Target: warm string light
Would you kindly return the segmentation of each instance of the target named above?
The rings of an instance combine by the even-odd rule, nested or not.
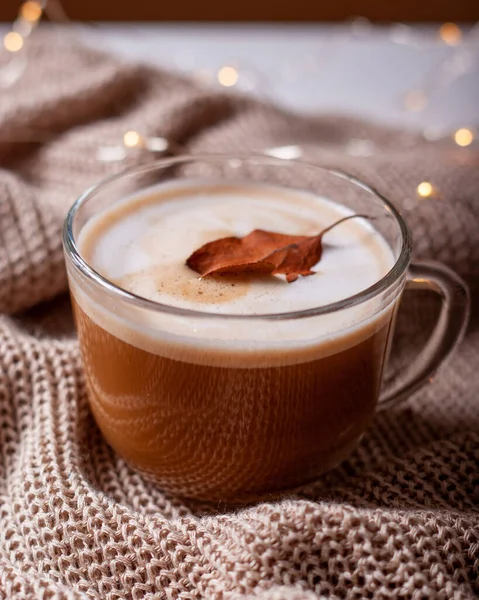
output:
[[[239,77],[237,69],[231,66],[223,66],[218,70],[217,77],[219,84],[225,87],[232,87],[236,85],[238,81]]]
[[[402,103],[405,110],[413,112],[423,111],[429,103],[429,99],[432,93],[465,72],[471,69],[476,59],[471,54],[470,48],[465,51],[451,58],[447,58],[428,77],[429,81],[424,85],[408,91],[402,96]],[[12,54],[17,52],[23,48],[25,40],[37,25],[44,11],[48,10],[50,17],[54,20],[65,21],[69,20],[59,0],[50,0],[51,6],[47,4],[47,0],[26,0],[21,6],[18,16],[11,31],[6,34],[3,41],[5,49]],[[237,86],[241,77],[239,69],[230,65],[224,65],[218,69],[215,76],[204,69],[191,73],[200,83],[209,84],[215,80],[223,87],[230,88]],[[475,41],[479,30],[479,24],[472,28],[466,37],[460,27],[454,23],[448,22],[441,25],[438,30],[438,38],[445,44],[449,46],[466,46],[466,42]],[[390,27],[389,37],[392,42],[403,44],[421,44],[421,36],[415,32],[413,28],[404,24],[399,23]],[[355,38],[364,36],[369,34],[373,26],[367,19],[359,17],[350,21],[350,35]],[[249,77],[244,77],[248,89],[252,91],[256,87]],[[7,72],[6,82],[10,84],[13,78]],[[343,31],[342,27],[338,26],[333,32]],[[0,72],[0,85],[2,79]],[[257,77],[252,79],[258,81]]]
[[[443,44],[453,47],[461,47],[439,64],[428,76],[422,86],[410,90],[403,94],[402,99],[403,108],[410,112],[420,112],[426,109],[434,92],[452,82],[458,77],[472,68],[476,59],[471,55],[471,50],[467,45],[479,40],[479,22],[466,36],[456,23],[447,22],[440,26],[437,35]],[[242,71],[227,64],[218,69],[215,77],[203,69],[193,73],[198,82],[209,85],[215,78],[222,87],[237,87]],[[396,24],[391,27],[390,34],[391,41],[402,44],[420,44],[420,38],[414,33],[414,29],[404,24]],[[347,144],[347,152],[354,156],[370,156],[375,154],[374,143],[369,140],[350,140]],[[355,37],[367,35],[373,26],[367,19],[360,18],[352,21],[350,27],[351,35]],[[466,131],[460,129],[452,134],[452,138],[457,145],[464,147],[468,146],[473,142],[475,135],[470,129]],[[424,140],[433,141],[450,138],[451,132],[437,134],[424,130]]]
[[[12,29],[3,37],[3,47],[10,55],[10,59],[0,70],[0,88],[10,86],[18,80],[22,75],[26,65],[25,61],[18,56],[25,44],[25,41],[31,34],[38,25],[46,5],[47,0],[28,0],[21,5],[17,18],[12,25]]]
[[[32,22],[36,22],[42,17],[43,7],[36,1],[32,0],[28,0],[20,7],[20,16],[27,21]]]
[[[123,139],[124,146],[127,148],[134,148],[142,146],[143,139],[141,135],[137,132],[133,130],[129,130],[124,134]]]
[[[155,154],[175,153],[177,154],[185,152],[180,146],[163,137],[150,137],[144,136],[135,130],[128,130],[123,134],[122,143],[112,146],[100,146],[97,150],[96,156],[98,161],[105,162],[119,162],[136,155],[137,157],[144,156],[144,152]]]
[[[3,42],[5,49],[13,55],[22,49],[26,39],[37,25],[47,7],[47,0],[27,0],[21,5],[18,16],[10,32],[5,35]],[[101,147],[98,152],[99,161],[124,160],[130,150],[141,149],[160,153],[169,151],[170,145],[166,139],[157,137],[146,138],[133,129],[124,133],[122,145]],[[241,79],[241,83],[250,81],[249,89],[254,89],[249,75],[254,75],[254,71],[248,72],[230,65],[225,65],[217,69],[216,74],[204,69],[193,72],[193,76],[201,83],[210,84],[215,82],[226,89],[236,87]],[[430,95],[439,85],[442,78],[432,77],[428,84],[411,90],[404,94],[403,101],[404,108],[409,111],[423,111],[428,104]],[[479,24],[465,36],[460,28],[455,23],[444,23],[438,30],[438,38],[446,45],[464,47],[471,38],[474,40],[479,32]],[[432,131],[430,127],[422,133],[425,140],[433,142],[450,138],[459,147],[469,147],[475,140],[475,134],[472,129],[464,127],[452,133]],[[461,54],[456,48],[454,56],[441,63],[439,71],[448,72],[448,81],[455,77],[459,71],[464,72],[471,67],[471,60],[463,59],[471,56],[469,50]],[[403,44],[418,44],[421,40],[412,27],[402,24],[397,24],[390,27],[390,41]],[[345,150],[350,156],[367,157],[374,155],[377,149],[373,141],[365,139],[350,139],[346,144]],[[368,35],[373,25],[365,19],[356,19],[351,22],[350,27],[351,36],[356,38]],[[298,146],[286,146],[272,150],[279,158],[290,159],[298,158],[303,152]],[[50,0],[47,10],[53,10],[50,16],[53,20],[70,21],[59,0]],[[4,67],[0,72],[0,86],[4,81],[8,85],[14,82],[24,66],[20,61],[18,73],[9,71]],[[426,197],[434,191],[428,182],[422,182],[418,187],[417,193],[421,197]],[[345,30],[338,26],[337,33]],[[258,77],[252,77],[258,82]]]
[[[443,42],[448,45],[452,46],[456,46],[461,43],[462,37],[462,32],[460,28],[454,23],[447,22],[443,24],[439,29],[438,35]]]
[[[467,128],[460,128],[454,133],[453,138],[456,144],[462,147],[466,147],[472,144],[474,140],[474,132]]]
[[[123,147],[100,148],[101,151],[110,150],[109,155],[103,154],[103,161],[123,161],[127,156],[127,150],[136,149],[146,149],[152,152],[175,154],[184,153],[184,149],[171,143],[165,138],[151,138],[143,136],[135,130],[128,130],[123,136]],[[304,156],[303,148],[298,145],[288,145],[268,148],[259,151],[264,155],[288,161],[297,160]],[[361,139],[352,139],[347,146],[347,151],[349,155],[365,157],[373,155],[376,149],[375,145],[371,140]],[[430,198],[440,198],[440,193],[438,188],[428,181],[421,181],[415,189],[418,200],[424,200]],[[456,144],[460,146],[468,146],[474,141],[474,134],[470,129],[462,128],[456,131],[453,137]],[[413,203],[404,207],[409,210],[415,207]]]
[[[12,30],[5,35],[3,41],[4,48],[9,52],[14,53],[22,49],[25,40],[37,26],[46,5],[46,0],[39,1],[35,0],[28,0],[21,5],[17,18],[12,25]]]
[[[24,39],[19,33],[15,31],[11,31],[4,36],[3,43],[6,50],[12,53],[19,51],[23,47],[24,43]]]
[[[439,90],[451,85],[456,79],[472,70],[477,62],[477,47],[479,43],[479,22],[469,30],[466,36],[455,23],[445,23],[438,29],[438,37],[446,45],[455,47],[453,52],[447,55],[445,59],[433,68],[425,77],[422,85],[416,89],[406,92],[403,96],[403,107],[409,111],[421,111],[427,106],[432,95]]]
[[[433,196],[434,192],[435,191],[433,186],[430,182],[426,181],[422,181],[417,187],[417,193],[420,198],[427,198]]]

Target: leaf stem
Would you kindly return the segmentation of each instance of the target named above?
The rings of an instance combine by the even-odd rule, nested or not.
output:
[[[368,216],[369,215],[357,214],[353,214],[355,215],[350,215],[343,218],[337,221],[323,230],[322,230],[320,234],[322,238],[327,232],[328,232],[340,224],[348,220],[355,218],[362,218],[370,220],[374,220],[374,217]]]

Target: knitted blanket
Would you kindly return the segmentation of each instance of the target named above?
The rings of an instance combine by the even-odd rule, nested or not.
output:
[[[432,383],[396,408],[379,413],[357,451],[345,463],[297,495],[234,510],[197,504],[167,495],[129,468],[105,443],[89,412],[83,373],[71,317],[61,245],[61,228],[66,211],[80,192],[100,178],[125,167],[125,161],[99,161],[99,148],[121,145],[124,132],[133,129],[149,136],[163,136],[190,152],[258,152],[269,147],[298,143],[308,160],[347,171],[373,185],[401,209],[413,232],[415,257],[442,260],[468,280],[477,303],[479,272],[479,151],[424,141],[420,136],[332,115],[313,117],[298,116],[250,98],[200,87],[175,75],[125,63],[75,44],[69,37],[52,35],[32,37],[23,52],[27,67],[16,83],[0,92],[0,599],[126,599],[184,598],[287,600],[390,598],[467,600],[479,593],[479,315],[476,307],[465,341]],[[398,328],[393,360],[412,359],[435,316],[428,303],[410,301],[406,293]],[[372,156],[360,157],[346,153],[347,143],[365,139],[376,149]],[[416,187],[423,180],[431,181],[437,191],[433,197],[417,200]]]

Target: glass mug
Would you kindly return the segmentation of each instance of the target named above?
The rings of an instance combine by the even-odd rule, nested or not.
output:
[[[376,411],[404,399],[429,380],[463,337],[468,319],[468,291],[464,282],[448,268],[436,263],[410,263],[411,243],[407,226],[394,206],[369,186],[346,174],[305,163],[259,156],[179,156],[136,167],[109,178],[86,191],[70,209],[65,222],[63,240],[72,301],[92,412],[106,440],[128,463],[171,493],[204,500],[232,502],[248,501],[302,486],[342,461],[355,448]],[[335,303],[289,313],[244,315],[220,314],[157,303],[122,289],[95,271],[78,250],[78,236],[92,217],[118,201],[155,185],[185,178],[203,183],[222,181],[237,185],[242,181],[275,184],[283,188],[314,193],[374,218],[374,228],[386,239],[394,254],[394,264],[387,274],[368,289]],[[380,397],[381,382],[388,353],[399,298],[404,288],[429,289],[441,297],[442,307],[436,328],[420,357],[414,359],[405,374],[401,388]],[[300,322],[308,328],[318,348],[328,343],[328,351],[293,361],[294,332]],[[273,360],[270,341],[279,329],[291,334]],[[362,322],[354,325],[363,335],[351,338],[351,323],[360,308]],[[209,331],[208,339],[194,339],[200,329]]]

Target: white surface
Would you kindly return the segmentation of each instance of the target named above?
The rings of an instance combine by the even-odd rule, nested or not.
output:
[[[438,40],[436,27],[415,29],[407,44],[394,42],[391,34],[404,38],[404,31],[399,28],[369,28],[357,33],[348,25],[184,25],[172,24],[150,25],[131,24],[127,25],[102,25],[91,39],[101,37],[106,46],[130,58],[188,72],[206,71],[204,75],[213,79],[218,69],[225,64],[235,66],[240,74],[238,89],[252,88],[252,92],[298,110],[311,112],[332,111],[365,115],[382,121],[424,126],[462,126],[479,124],[479,39],[467,46],[476,63],[475,68],[457,79],[451,86],[435,91],[426,110],[418,113],[406,112],[402,106],[402,95],[412,88],[420,87],[446,57],[452,57],[465,49],[448,47]]]
[[[363,115],[380,121],[424,127],[429,126],[450,127],[479,125],[479,37],[476,30],[475,41],[455,48],[446,46],[438,40],[436,27],[409,29],[405,32],[401,27],[354,29],[347,25],[291,25],[261,24],[255,25],[133,24],[104,24],[93,27],[77,26],[79,33],[95,46],[110,49],[122,56],[189,73],[194,72],[214,81],[217,70],[224,65],[234,65],[240,72],[238,88],[301,111],[316,112],[329,111]],[[405,92],[422,86],[426,80],[435,77],[434,70],[447,57],[461,57],[475,66],[452,84],[435,92],[425,110],[415,113],[404,111],[401,99]],[[468,56],[463,56],[464,48],[468,48]]]

